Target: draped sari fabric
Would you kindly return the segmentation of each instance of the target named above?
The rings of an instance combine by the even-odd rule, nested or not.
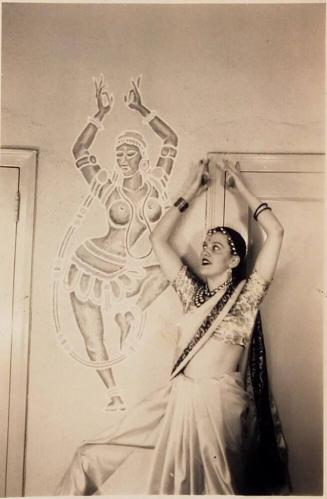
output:
[[[244,493],[254,495],[289,494],[291,490],[290,478],[288,472],[288,460],[286,444],[282,430],[281,423],[273,397],[270,393],[264,340],[260,312],[258,312],[254,327],[250,346],[248,366],[245,382],[247,391],[252,401],[252,406],[250,406],[248,426],[249,436],[249,445],[246,464],[246,482],[244,486]]]
[[[214,379],[191,379],[180,373],[173,381],[165,416],[155,448],[147,492],[151,494],[232,494],[239,493],[242,489],[243,470],[242,439],[242,423],[247,407],[247,396],[244,390],[241,374],[237,372]]]
[[[284,440],[277,441],[268,391],[263,339],[259,319],[256,320],[250,348],[247,375],[249,393],[245,390],[243,372],[234,372],[209,378],[191,379],[184,375],[183,368],[197,355],[201,355],[203,345],[208,343],[219,327],[230,326],[242,300],[245,308],[251,309],[254,322],[258,304],[263,297],[265,285],[258,283],[259,292],[255,293],[255,279],[240,284],[236,289],[228,289],[217,304],[214,296],[197,309],[195,308],[180,321],[176,332],[179,336],[178,352],[171,376],[165,385],[152,392],[128,411],[119,423],[101,435],[84,443],[78,450],[57,491],[57,495],[84,495],[101,494],[113,473],[138,449],[148,449],[151,454],[152,462],[144,492],[150,494],[227,494],[268,493],[281,491],[286,476],[281,465],[278,444]],[[236,316],[235,328],[243,324],[253,327],[252,320],[242,321]],[[255,480],[259,473],[263,473],[262,484]],[[214,340],[213,347],[218,343]]]

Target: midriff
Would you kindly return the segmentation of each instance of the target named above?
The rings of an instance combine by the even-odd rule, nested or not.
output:
[[[227,343],[210,338],[201,348],[185,367],[184,370],[185,375],[191,378],[197,379],[202,378],[214,378],[237,371],[244,348],[240,346]]]

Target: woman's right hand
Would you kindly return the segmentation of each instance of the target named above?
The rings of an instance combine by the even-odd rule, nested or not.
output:
[[[96,97],[98,109],[99,113],[103,116],[108,113],[112,110],[114,101],[114,97],[112,93],[110,94],[108,93],[106,85],[105,85],[103,76],[101,75],[98,82],[96,78],[94,78],[95,89],[96,91]]]
[[[210,183],[209,168],[209,159],[203,160],[202,158],[197,164],[192,166],[191,168],[193,171],[191,172],[189,184],[185,191],[185,193],[183,196],[187,201],[191,201],[193,197],[195,197],[199,195],[203,192],[208,189]]]

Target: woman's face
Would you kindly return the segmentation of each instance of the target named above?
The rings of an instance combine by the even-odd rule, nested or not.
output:
[[[236,257],[231,254],[231,250],[226,235],[219,233],[208,235],[203,243],[203,247],[200,255],[201,261],[201,273],[206,277],[212,277],[220,275],[226,272],[230,268],[235,267]]]
[[[132,145],[128,144],[122,144],[116,148],[116,156],[118,165],[122,172],[125,177],[130,177],[134,175],[138,170],[139,164],[142,156],[137,146]]]

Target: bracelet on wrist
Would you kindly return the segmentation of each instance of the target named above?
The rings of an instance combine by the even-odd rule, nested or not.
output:
[[[272,210],[271,207],[267,206],[268,207],[264,207],[257,213],[256,218],[257,221],[259,215],[263,212],[267,210],[271,210],[270,211]]]
[[[104,127],[100,120],[94,117],[88,117],[88,123],[93,124],[97,129],[101,131],[104,130]]]
[[[261,203],[256,209],[253,215],[253,219],[254,217],[255,221],[257,221],[258,217],[263,211],[267,210],[271,210],[271,209],[266,202],[263,203]]]
[[[142,120],[143,124],[148,124],[156,117],[157,113],[155,110],[151,110]]]
[[[174,205],[181,213],[185,211],[189,206],[189,204],[184,198],[180,197],[181,198],[178,198],[174,204]]]
[[[257,219],[257,214],[259,210],[263,207],[267,207],[269,205],[265,202],[261,203],[260,203],[255,210],[253,214],[253,217],[256,221]]]

